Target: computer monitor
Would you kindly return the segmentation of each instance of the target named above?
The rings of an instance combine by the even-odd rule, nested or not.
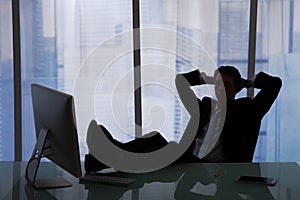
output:
[[[27,165],[25,176],[27,181],[36,189],[44,189],[66,187],[73,186],[68,181],[60,177],[59,178],[43,179],[37,179],[37,172],[42,157],[46,157],[57,165],[76,177],[82,176],[81,164],[80,160],[78,138],[76,122],[75,111],[73,96],[38,84],[32,84],[31,87],[34,121],[37,141],[31,157]]]

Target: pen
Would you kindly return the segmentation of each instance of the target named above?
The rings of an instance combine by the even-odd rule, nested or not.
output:
[[[218,177],[224,174],[225,172],[225,170],[222,170],[214,174],[215,177]]]

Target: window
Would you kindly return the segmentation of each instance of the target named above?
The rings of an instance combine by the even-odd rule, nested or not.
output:
[[[22,144],[23,160],[27,160],[32,150],[35,140],[35,133],[32,113],[30,87],[30,83],[39,83],[74,95],[82,156],[86,153],[85,136],[89,121],[93,118],[108,128],[115,137],[122,141],[132,140],[135,135],[134,78],[133,59],[132,1],[124,0],[107,1],[93,0],[60,1],[54,0],[20,0],[22,93]],[[169,140],[179,141],[189,117],[185,110],[180,105],[174,83],[176,73],[199,68],[211,75],[218,65],[235,65],[241,71],[243,78],[248,76],[249,16],[254,14],[250,12],[250,1],[236,0],[189,0],[162,0],[158,1],[140,0],[141,56],[142,116],[143,134],[155,130],[159,131]],[[300,14],[300,2],[283,0],[258,0],[257,20],[255,72],[263,71],[282,77],[283,85],[279,97],[263,120],[254,160],[259,161],[299,161],[298,148],[296,144],[300,139],[298,135],[298,114],[300,110],[298,92],[300,72],[298,68],[300,45],[300,23],[298,19]],[[0,124],[0,160],[13,160],[14,131],[13,70],[11,0],[0,0]],[[194,89],[199,97],[214,94],[211,87],[199,88]],[[246,96],[245,89],[239,96]]]
[[[121,140],[125,140],[133,136],[134,121],[128,120],[133,118],[133,107],[124,113],[122,108],[112,107],[110,103],[112,98],[123,99],[122,94],[132,90],[132,79],[127,79],[121,93],[113,93],[119,79],[132,69],[132,53],[121,55],[115,54],[124,48],[132,50],[132,39],[127,37],[132,25],[131,8],[131,1],[122,0],[114,1],[82,0],[71,1],[39,0],[21,0],[20,7],[21,15],[22,81],[23,157],[24,161],[29,157],[35,143],[35,134],[32,111],[30,85],[35,82],[73,95],[75,99],[75,105],[78,129],[82,158],[86,151],[85,137],[88,125],[91,119],[95,119],[113,133],[119,135]],[[97,58],[95,65],[89,65],[89,59],[93,59]],[[118,120],[114,118],[113,112],[118,115]],[[131,133],[126,135],[122,132]],[[123,123],[121,125],[115,122]]]
[[[257,44],[257,58],[261,58],[264,62],[256,62],[256,71],[263,70],[281,77],[283,81],[283,85],[279,97],[266,117],[265,117],[262,129],[261,144],[262,142],[260,153],[265,157],[256,157],[257,161],[293,161],[300,162],[299,151],[297,143],[299,143],[300,139],[298,132],[299,128],[299,113],[300,109],[299,104],[300,99],[298,93],[300,85],[300,73],[298,65],[300,61],[300,22],[296,20],[300,13],[300,1],[273,1],[259,1],[258,5]]]
[[[180,72],[189,71],[197,68],[205,72],[209,75],[213,75],[214,70],[220,65],[235,65],[246,78],[247,76],[249,25],[249,2],[245,1],[185,1],[181,0],[175,1],[148,1],[141,1],[141,24],[142,80],[144,83],[142,100],[143,102],[143,122],[146,130],[156,129],[160,130],[168,140],[172,140],[179,141],[189,119],[189,117],[185,110],[180,104],[174,84],[175,75]],[[213,86],[200,86],[194,89],[196,93],[200,98],[206,95],[214,96]],[[245,97],[246,91],[242,91]]]

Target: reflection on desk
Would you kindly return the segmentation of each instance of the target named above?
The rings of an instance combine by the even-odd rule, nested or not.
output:
[[[24,174],[27,162],[0,162],[0,199],[94,199],[190,199],[284,199],[288,200],[296,199],[300,199],[300,191],[297,184],[300,179],[300,166],[296,163],[241,163],[237,164],[233,163],[211,164],[183,164],[173,165],[157,171],[153,172],[137,174],[133,174],[115,171],[101,171],[106,175],[131,178],[136,180],[134,183],[128,186],[122,186],[88,183],[83,183],[52,163],[45,162],[41,164],[39,175],[46,178],[49,177],[62,176],[74,185],[69,188],[65,188],[46,190],[35,190],[26,185]],[[236,178],[241,175],[249,175],[271,177],[277,178],[278,183],[274,186],[268,186],[256,184],[248,184],[236,182]]]

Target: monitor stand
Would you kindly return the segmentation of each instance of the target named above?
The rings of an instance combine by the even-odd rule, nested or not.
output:
[[[26,183],[25,187],[25,191],[27,199],[30,200],[35,200],[39,199],[48,200],[57,200],[57,198],[56,198],[50,193],[48,192],[50,191],[44,190],[37,190],[30,184]]]
[[[42,128],[39,133],[36,144],[33,150],[32,156],[28,162],[25,173],[25,177],[28,183],[32,185],[35,189],[52,189],[57,188],[68,187],[72,186],[72,184],[63,178],[57,178],[41,179],[37,179],[37,174],[39,166],[40,163],[43,156],[44,156],[43,153],[46,148],[45,146],[48,134],[51,134],[49,129],[47,128]]]

